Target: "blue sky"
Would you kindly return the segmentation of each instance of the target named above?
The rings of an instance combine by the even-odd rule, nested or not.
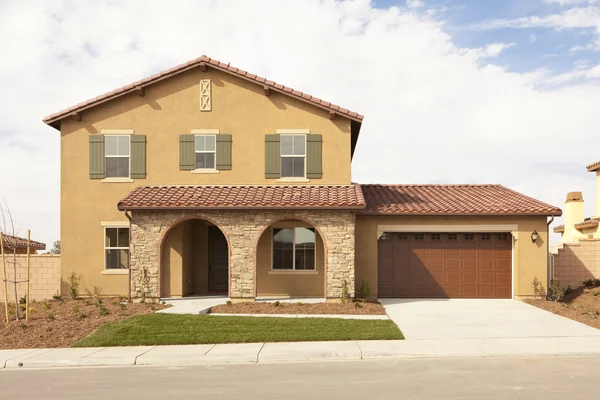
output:
[[[456,45],[469,48],[482,47],[490,43],[510,43],[515,45],[503,51],[495,62],[510,71],[525,72],[541,68],[547,69],[556,74],[571,71],[575,65],[587,65],[600,63],[600,51],[585,48],[593,44],[596,38],[595,29],[590,27],[573,28],[555,27],[499,28],[476,28],[475,25],[480,25],[492,20],[513,20],[530,17],[544,17],[561,14],[571,9],[584,8],[595,3],[584,0],[562,3],[558,0],[554,1],[542,0],[420,0],[423,6],[416,9],[429,8],[437,11],[436,18],[444,24],[444,30],[451,34]],[[379,8],[386,8],[394,6],[404,7],[408,3],[404,0],[375,0],[374,5]]]

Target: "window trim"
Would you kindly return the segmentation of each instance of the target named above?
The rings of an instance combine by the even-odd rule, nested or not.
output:
[[[213,163],[214,161],[213,168],[194,168],[193,173],[211,173],[212,171],[216,171],[216,142],[216,137],[218,133],[210,133],[193,133],[194,137],[194,163],[196,163],[196,154],[214,154]],[[213,137],[215,145],[213,151],[200,151],[196,150],[196,141],[197,137]]]
[[[298,226],[293,227],[271,227],[270,237],[271,239],[271,268],[267,274],[313,274],[318,273],[317,264],[317,232],[316,228],[312,227]],[[274,269],[274,229],[293,229],[293,269]],[[300,228],[306,229],[310,229],[314,230],[315,237],[314,246],[314,256],[313,269],[296,269],[296,263],[295,265],[296,257],[295,258],[296,250],[296,234],[295,230]]]
[[[105,178],[101,181],[106,182],[133,182],[133,179],[131,177],[131,135],[134,134],[132,130],[131,133],[118,133],[104,134],[105,149],[104,154],[104,172]],[[106,137],[127,137],[129,141],[128,162],[128,176],[124,177],[107,177],[107,165],[106,158],[125,158],[125,156],[110,156],[106,154]],[[114,130],[110,132],[117,132],[117,130]]]
[[[130,270],[129,259],[128,262],[128,268],[123,269],[119,268],[115,268],[111,269],[107,268],[106,256],[107,254],[106,249],[124,250],[128,250],[128,259],[130,255],[131,242],[128,247],[106,247],[106,229],[128,229],[129,240],[130,243],[130,225],[126,223],[121,224],[109,222],[101,223],[103,230],[103,260],[104,258],[102,274],[108,275],[112,274],[116,275],[123,274],[128,274]],[[116,271],[128,271],[126,272],[114,272]]]
[[[304,182],[308,181],[307,177],[307,133],[280,133],[280,176],[279,181],[295,181]],[[281,151],[282,139],[285,136],[289,136],[293,137],[296,136],[300,136],[304,137],[304,155],[283,155]],[[304,160],[303,166],[304,166],[303,176],[299,177],[283,176],[282,163],[282,158],[303,158]]]

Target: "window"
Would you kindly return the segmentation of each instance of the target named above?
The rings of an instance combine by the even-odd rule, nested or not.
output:
[[[129,228],[121,228],[105,227],[105,269],[109,270],[118,269],[129,269]]]
[[[105,178],[130,178],[130,135],[105,135]]]
[[[464,239],[467,240],[474,240],[474,234],[470,233],[467,233],[464,235]]]
[[[315,230],[311,228],[287,228],[279,229],[273,228],[273,270],[315,270]]]
[[[487,241],[491,240],[491,234],[487,233],[483,233],[482,235],[481,233],[481,238],[483,241]]]
[[[437,233],[432,233],[431,235],[431,239],[434,240],[441,240],[441,234]]]
[[[422,233],[417,233],[416,235],[415,233],[414,239],[417,240],[424,240],[424,236],[426,236]]]
[[[280,135],[280,142],[281,166],[281,178],[305,178],[306,154],[306,135],[297,135]]]
[[[448,234],[448,240],[457,240],[457,234],[453,233],[455,234]]]
[[[195,135],[195,169],[215,169],[215,161],[216,135]]]

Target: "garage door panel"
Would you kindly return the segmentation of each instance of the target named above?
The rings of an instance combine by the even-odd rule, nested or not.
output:
[[[512,283],[512,242],[509,234],[418,233],[386,234],[378,247],[378,294],[382,297],[440,297],[463,298],[510,298]]]

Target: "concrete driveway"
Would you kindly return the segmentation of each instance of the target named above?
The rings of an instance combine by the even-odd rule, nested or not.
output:
[[[554,314],[516,300],[492,299],[488,300],[478,299],[379,299],[385,308],[389,316],[399,327],[407,339],[462,339],[507,338],[563,337],[600,336],[600,330]]]

